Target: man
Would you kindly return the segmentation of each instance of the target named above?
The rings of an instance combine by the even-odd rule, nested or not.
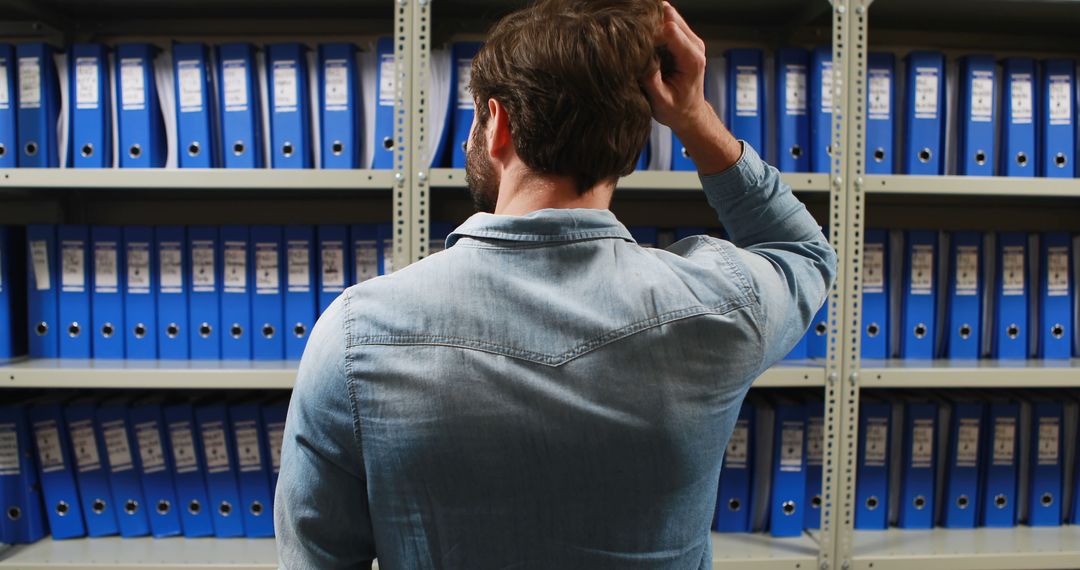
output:
[[[300,366],[286,427],[275,513],[280,563],[283,568],[365,568],[375,557],[383,570],[521,568],[711,568],[710,532],[723,451],[751,381],[787,353],[804,332],[832,285],[836,258],[811,216],[753,149],[732,137],[703,98],[705,46],[670,5],[654,0],[543,0],[498,22],[473,64],[471,87],[478,107],[468,150],[468,183],[481,210],[450,235],[447,250],[393,274],[348,289],[318,321]],[[663,250],[641,249],[608,209],[617,178],[630,172],[647,137],[651,116],[673,128],[697,164],[705,193],[733,241],[694,237]]]

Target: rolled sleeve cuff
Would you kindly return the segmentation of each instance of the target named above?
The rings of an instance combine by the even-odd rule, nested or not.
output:
[[[752,189],[761,187],[766,177],[768,167],[753,147],[745,141],[740,139],[742,147],[742,154],[739,160],[729,168],[719,173],[699,177],[705,192],[712,197],[726,197],[743,194]]]

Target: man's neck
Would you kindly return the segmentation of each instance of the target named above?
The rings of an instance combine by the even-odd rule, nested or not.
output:
[[[602,182],[583,194],[579,194],[573,181],[568,178],[509,171],[504,171],[501,180],[495,214],[515,216],[522,216],[537,210],[551,208],[573,208],[606,209],[610,206],[614,185]]]

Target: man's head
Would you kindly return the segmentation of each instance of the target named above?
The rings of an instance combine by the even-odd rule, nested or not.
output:
[[[495,25],[484,46],[473,61],[470,87],[476,102],[476,117],[467,152],[467,180],[479,209],[492,212],[498,196],[501,169],[491,162],[488,122],[498,112],[504,113],[512,152],[509,161],[519,160],[531,175],[569,179],[580,195],[603,182],[613,183],[618,177],[631,173],[650,132],[651,114],[649,102],[640,84],[642,79],[655,73],[659,63],[654,41],[663,21],[662,0],[543,0],[509,15]]]

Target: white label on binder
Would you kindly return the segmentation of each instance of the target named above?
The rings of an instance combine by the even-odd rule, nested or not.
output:
[[[354,243],[355,253],[355,264],[358,284],[359,283],[378,276],[378,252],[375,241],[358,241]]]
[[[268,444],[271,461],[272,472],[277,473],[280,471],[280,462],[281,450],[283,442],[284,427],[284,423],[273,423],[266,425]]]
[[[255,426],[254,422],[244,422],[236,424],[235,433],[238,461],[240,471],[249,471],[261,469],[261,457],[259,447],[258,431]]]
[[[94,285],[95,291],[103,293],[113,293],[118,291],[119,281],[117,244],[113,242],[96,242],[94,253]]]
[[[880,293],[884,291],[884,261],[885,255],[884,248],[884,244],[878,243],[870,243],[864,245],[863,272],[863,291],[867,293]]]
[[[868,102],[868,111],[867,118],[871,120],[889,120],[891,112],[891,70],[887,69],[869,69],[868,89],[869,93]]]
[[[93,424],[88,420],[84,420],[69,425],[73,453],[75,457],[77,469],[81,472],[92,471],[100,468],[100,459]]]
[[[200,112],[203,107],[203,92],[204,74],[200,60],[186,60],[177,62],[179,101],[180,112]]]
[[[310,255],[310,242],[306,241],[297,241],[293,242],[289,242],[287,248],[287,287],[289,291],[298,292],[305,292],[309,290],[311,286]]]
[[[77,57],[75,64],[75,101],[76,109],[96,109],[99,105],[99,93],[100,89],[99,78],[99,61],[97,57]]]
[[[1048,98],[1049,121],[1051,125],[1070,125],[1072,118],[1072,106],[1075,95],[1071,79],[1068,75],[1053,75],[1049,77]]]
[[[23,57],[18,60],[19,109],[33,109],[40,108],[42,95],[41,84],[41,75],[40,60],[36,57]]]
[[[246,275],[247,253],[247,249],[246,244],[239,242],[226,242],[224,250],[224,287],[227,292],[243,292],[247,285]]]
[[[208,473],[216,473],[230,470],[230,466],[226,444],[226,434],[220,423],[215,422],[204,425],[202,432],[202,436],[207,469]]]
[[[934,438],[934,420],[930,419],[916,419],[913,423],[911,456],[913,468],[927,468],[931,467],[933,458]]]
[[[18,443],[18,436],[13,423],[0,424],[0,476],[17,475],[20,473],[20,457]]]
[[[349,92],[349,69],[347,61],[343,59],[325,60],[324,67],[324,105],[326,111],[342,111],[347,110]]]
[[[48,243],[44,240],[34,240],[30,242],[30,247],[36,290],[40,291],[49,290],[51,287],[51,281],[50,270],[48,260]]]
[[[937,68],[929,67],[920,67],[915,70],[916,75],[915,90],[915,119],[938,119],[939,91],[939,74]]]
[[[112,472],[117,472],[129,470],[133,467],[133,462],[128,438],[127,431],[122,421],[115,421],[102,426],[103,430],[103,438],[105,442],[110,468]]]
[[[753,117],[758,115],[758,71],[756,67],[752,66],[738,66],[736,69],[736,102],[735,106],[736,116],[746,116]]]
[[[42,471],[46,473],[63,469],[64,465],[58,429],[54,421],[47,421],[40,424],[35,425],[35,438],[38,451],[39,465]]]
[[[278,247],[276,243],[255,243],[255,285],[257,294],[268,294],[277,293],[279,289],[279,260]]]
[[[973,467],[977,465],[980,427],[980,420],[976,418],[960,418],[958,428],[956,446],[956,466],[961,467]]]
[[[64,291],[75,292],[83,291],[86,285],[85,272],[85,256],[84,241],[62,241],[61,258],[61,287]]]
[[[382,248],[383,254],[383,274],[388,275],[394,272],[393,263],[393,249],[391,245],[387,244]]]
[[[1002,294],[1006,296],[1012,296],[1023,295],[1025,290],[1025,248],[1022,246],[1007,246],[1003,249],[1002,256]]]
[[[321,257],[321,271],[323,290],[333,291],[343,289],[345,282],[345,278],[343,269],[344,259],[343,248],[341,242],[324,242]]]
[[[1014,124],[1030,124],[1033,119],[1033,77],[1029,74],[1013,74],[1010,81],[1011,103],[1010,107],[1011,113],[1011,122]]]
[[[128,247],[127,256],[127,287],[129,292],[140,293],[148,293],[150,286],[150,259],[149,244],[143,242],[141,243],[130,243]]]
[[[379,82],[378,101],[380,106],[394,106],[396,84],[395,83],[395,62],[393,54],[385,54],[381,56],[379,72]]]
[[[1037,463],[1040,465],[1055,465],[1059,463],[1060,420],[1056,417],[1040,417],[1038,431],[1038,452]]]
[[[1014,461],[1016,442],[1016,419],[1012,417],[998,417],[995,422],[993,438],[993,465],[1011,465]]]
[[[192,271],[192,290],[200,292],[213,292],[216,286],[214,241],[209,240],[192,241],[191,253]]]
[[[273,78],[274,112],[278,113],[296,111],[298,103],[298,84],[296,64],[295,60],[274,61],[272,73]]]
[[[992,120],[994,105],[994,79],[992,71],[975,71],[971,80],[970,107],[971,120],[974,122],[989,122]]]
[[[164,470],[165,464],[164,453],[159,431],[156,422],[147,422],[135,426],[137,442],[143,471],[145,473],[152,473]]]
[[[915,244],[912,249],[911,257],[910,280],[910,286],[911,294],[916,295],[927,295],[931,294],[933,285],[934,265],[934,255],[933,246],[928,244]]]
[[[170,440],[172,448],[175,469],[179,473],[189,472],[196,469],[198,464],[195,453],[194,440],[190,425],[188,422],[179,422],[170,426]]]
[[[803,467],[804,423],[796,421],[797,422],[784,422],[781,428],[780,471],[801,471]]]
[[[224,108],[225,112],[246,111],[248,104],[247,65],[245,60],[239,59],[222,61],[222,81],[224,96]]]
[[[977,246],[958,246],[956,256],[956,294],[959,296],[970,296],[977,295],[978,291],[979,275],[979,252]]]
[[[831,60],[822,63],[820,71],[821,85],[820,99],[821,103],[821,112],[825,114],[831,114],[833,107],[833,65]]]
[[[806,432],[807,441],[806,445],[807,451],[807,465],[816,466],[823,465],[824,449],[823,451],[824,437],[824,432],[823,417],[818,416],[808,418]]]
[[[139,58],[123,58],[120,65],[121,85],[121,101],[123,110],[139,110],[144,109],[146,102],[144,68],[143,60]]]
[[[167,293],[179,293],[183,291],[182,253],[181,243],[173,242],[164,242],[160,244],[159,255],[160,283],[161,291]]]
[[[727,469],[731,468],[744,469],[747,467],[749,455],[750,433],[749,421],[745,420],[738,420],[730,438],[725,451],[723,467]]]
[[[806,67],[802,65],[787,65],[785,75],[785,104],[786,114],[791,115],[805,115],[807,111],[807,95],[806,91],[807,83]]]
[[[1069,251],[1067,247],[1061,246],[1048,247],[1047,258],[1047,284],[1048,296],[1063,296],[1068,295],[1070,286],[1069,267]]]
[[[8,75],[7,68],[8,70],[7,60],[3,58],[0,58],[0,109],[6,109],[10,108],[10,94],[7,79]]]
[[[472,66],[472,58],[460,58],[457,63],[457,105],[459,109],[472,110],[475,104],[470,87]]]

